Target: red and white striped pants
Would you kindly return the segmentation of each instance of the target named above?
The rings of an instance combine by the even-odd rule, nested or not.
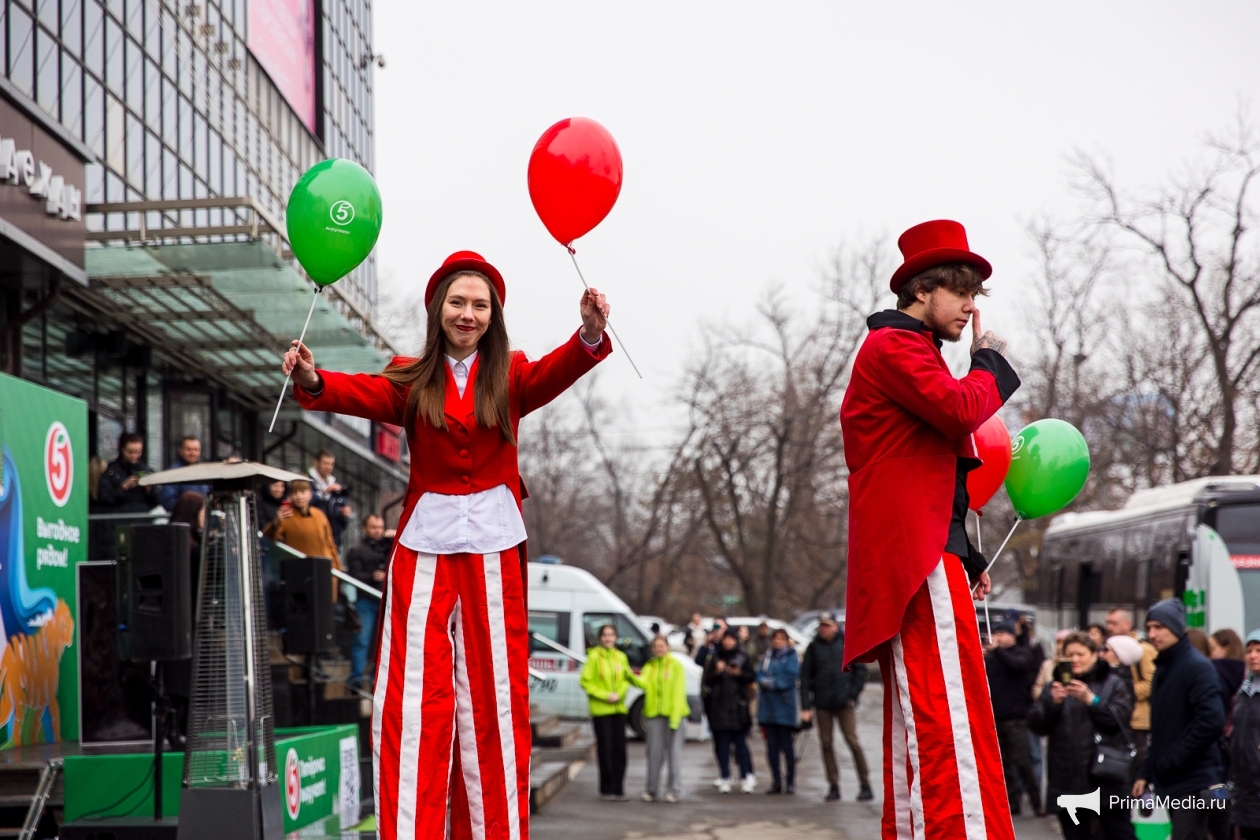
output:
[[[516,548],[493,554],[422,555],[398,544],[390,561],[382,624],[372,723],[378,835],[382,840],[526,840],[528,834],[530,749],[527,622],[520,561]]]
[[[879,660],[884,688],[884,804],[881,834],[888,840],[1015,840],[974,605],[965,571],[958,557],[946,553],[907,606],[899,634],[880,648]]]

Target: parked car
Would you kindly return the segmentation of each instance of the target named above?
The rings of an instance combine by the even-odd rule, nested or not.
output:
[[[731,617],[727,619],[728,627],[748,626],[754,637],[757,629],[763,621],[768,624],[772,631],[781,628],[787,632],[793,646],[799,655],[803,655],[806,647],[813,636],[806,636],[799,630],[788,623],[780,620],[766,617],[743,617]]]
[[[598,630],[605,624],[614,625],[618,635],[617,647],[625,653],[632,668],[637,672],[650,657],[650,638],[639,617],[607,587],[585,570],[561,564],[544,564],[529,562],[528,620],[530,633],[530,667],[537,675],[531,682],[530,702],[541,711],[572,718],[589,718],[589,706],[579,680],[587,649],[596,645]],[[690,712],[688,737],[706,737],[701,698],[702,669],[683,654],[674,654],[684,667]],[[630,727],[639,738],[644,734],[642,719],[643,704],[642,691],[632,686],[627,694]]]
[[[640,615],[638,620],[645,631],[651,638],[655,634],[652,628],[654,624],[659,628],[657,632],[667,637],[677,629],[675,625],[658,616],[644,615]]]
[[[842,607],[827,609],[814,609],[802,613],[793,620],[792,625],[808,640],[812,640],[815,636],[819,622],[817,617],[824,611],[833,613],[839,623],[842,631],[844,630],[846,610]]]

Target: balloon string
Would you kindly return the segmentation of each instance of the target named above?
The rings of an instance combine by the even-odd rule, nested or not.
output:
[[[606,321],[607,328],[612,335],[622,347],[622,349],[639,379],[643,379],[642,375],[630,355],[624,343],[620,339],[610,321]],[[565,246],[568,252],[580,278],[585,288],[589,291],[590,288],[576,260],[575,251],[570,244]]]
[[[268,434],[274,430],[274,426],[280,409],[290,384],[292,372],[287,375],[268,430]],[[317,300],[322,288],[317,286],[314,293],[309,311],[298,342],[300,348],[310,323]]]
[[[985,570],[986,574],[990,570],[996,561],[1001,555],[1007,544],[1013,535],[1017,527],[1023,520],[1023,516],[1017,516],[1012,527],[1006,536],[994,557],[989,563]]]
[[[1019,524],[1023,521],[1023,517],[1017,515],[1014,524],[1006,536],[994,557],[985,568],[984,573],[988,573],[996,561],[1001,555]],[[989,600],[987,595],[984,602],[986,629],[988,636],[989,644],[993,644],[992,637],[992,630],[989,615]],[[977,511],[977,542],[979,543],[979,514]],[[979,544],[976,550],[980,550]]]

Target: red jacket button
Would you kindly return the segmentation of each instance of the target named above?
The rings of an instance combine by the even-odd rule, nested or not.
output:
[[[459,453],[461,457],[468,457],[469,455],[469,451],[465,449],[460,451],[460,453]]]
[[[466,476],[461,476],[461,482],[464,484],[468,484],[470,480],[469,476],[464,475]]]

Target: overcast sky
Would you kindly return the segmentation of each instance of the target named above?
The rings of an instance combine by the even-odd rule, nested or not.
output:
[[[377,254],[383,286],[418,289],[451,250],[477,249],[506,275],[508,325],[515,345],[535,356],[564,341],[578,325],[579,282],[566,255],[535,216],[526,187],[527,158],[540,133],[562,117],[584,115],[604,123],[620,144],[626,175],[618,204],[602,225],[575,245],[587,279],[609,295],[615,326],[647,379],[640,383],[619,353],[602,366],[604,387],[646,405],[674,386],[704,323],[747,321],[768,283],[780,282],[805,302],[829,256],[840,242],[887,233],[890,262],[899,262],[894,239],[906,227],[933,218],[954,218],[965,224],[973,248],[995,266],[985,325],[1019,341],[1014,312],[1032,267],[1022,225],[1036,212],[1072,212],[1066,158],[1076,148],[1110,155],[1121,181],[1136,185],[1159,181],[1195,152],[1205,132],[1226,127],[1240,106],[1260,116],[1260,2],[871,3],[807,2],[383,2],[375,3],[375,41],[388,66],[376,72],[376,170],[386,214]]]

